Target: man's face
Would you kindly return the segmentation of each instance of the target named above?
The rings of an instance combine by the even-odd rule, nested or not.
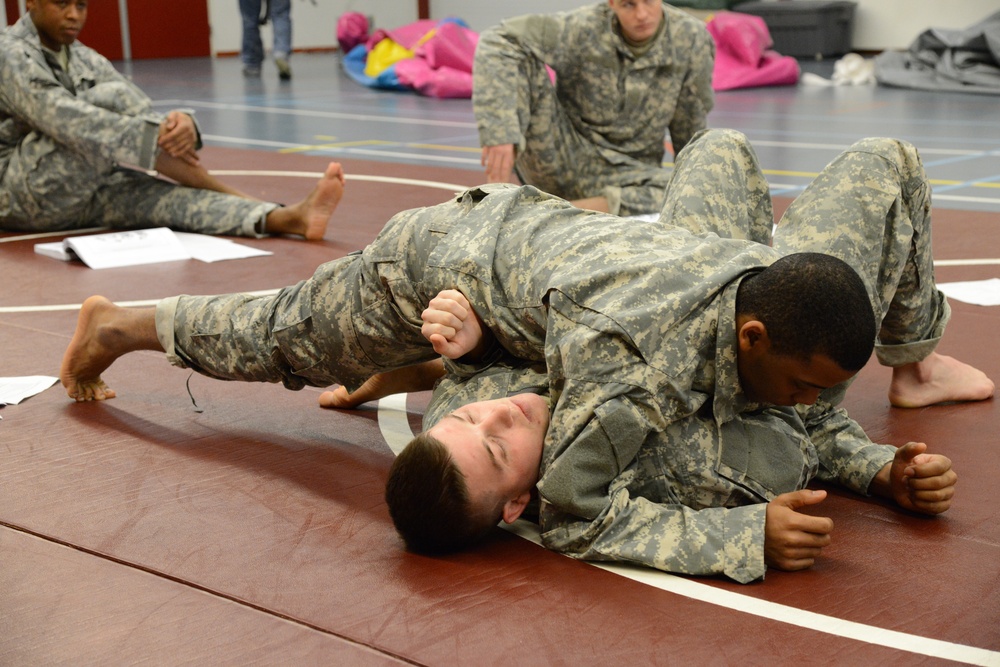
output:
[[[663,16],[663,8],[661,0],[609,0],[609,4],[618,19],[625,37],[634,42],[643,42],[654,36],[659,26]]]
[[[536,394],[520,394],[513,397],[469,404],[458,409],[446,416],[427,432],[443,444],[464,476],[473,505],[480,508],[530,492],[538,479],[544,438],[549,422],[548,402]]]
[[[826,355],[815,354],[807,360],[787,355],[776,354],[769,350],[758,350],[758,354],[739,354],[738,361],[740,383],[747,399],[754,402],[785,406],[800,404],[811,405],[817,400],[820,392],[852,378],[857,373],[844,370]]]
[[[42,43],[48,48],[58,52],[63,45],[69,45],[73,43],[86,22],[88,5],[88,0],[27,0],[26,6],[37,29]]]

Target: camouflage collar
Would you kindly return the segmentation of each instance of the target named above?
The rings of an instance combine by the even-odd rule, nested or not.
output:
[[[713,413],[717,423],[722,424],[733,419],[740,413],[753,408],[744,395],[739,380],[736,352],[737,348],[736,321],[736,296],[741,279],[732,281],[724,290],[718,302],[718,321],[716,335],[715,393],[713,399]]]

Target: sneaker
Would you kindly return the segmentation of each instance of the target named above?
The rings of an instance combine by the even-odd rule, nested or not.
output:
[[[261,74],[261,71],[259,67],[244,66],[242,71],[244,76],[248,78],[259,78]]]
[[[292,79],[292,73],[289,62],[286,58],[276,58],[275,63],[278,70],[279,76],[280,79],[286,81]]]

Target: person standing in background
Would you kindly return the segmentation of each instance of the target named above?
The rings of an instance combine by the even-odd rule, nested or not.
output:
[[[238,0],[242,18],[242,38],[241,55],[244,76],[259,78],[264,57],[264,50],[260,34],[260,26],[271,20],[273,29],[273,55],[280,79],[286,81],[291,79],[292,73],[289,61],[291,53],[291,0]]]

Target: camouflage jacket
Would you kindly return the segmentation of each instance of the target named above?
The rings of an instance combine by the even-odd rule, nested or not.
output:
[[[741,278],[772,263],[779,253],[759,243],[696,234],[663,224],[636,225],[635,221],[577,210],[530,187],[496,186],[471,191],[463,197],[475,209],[458,224],[437,229],[448,235],[432,249],[420,280],[423,302],[442,288],[458,288],[465,294],[517,369],[533,364],[547,375],[544,386],[553,407],[538,483],[542,537],[547,547],[581,558],[633,562],[669,571],[697,574],[723,573],[743,583],[764,576],[764,504],[778,494],[801,488],[816,474],[861,493],[892,455],[890,448],[873,444],[844,411],[826,404],[801,415],[794,409],[750,404],[742,394],[736,367],[735,295]],[[541,384],[537,378],[509,376],[495,370],[478,379],[443,386],[425,421],[426,427],[460,404],[513,393]]]
[[[73,91],[61,83],[54,68],[59,66],[49,51],[48,60],[31,17],[27,14],[0,35],[0,140],[0,174],[5,170],[10,155],[21,141],[32,133],[40,133],[77,154],[106,163],[120,164],[152,169],[155,164],[159,126],[165,116],[152,110],[149,98],[116,70],[108,60],[93,50],[77,42],[69,46],[69,77]]]
[[[606,2],[565,12],[512,18],[481,34],[474,65],[474,107],[482,146],[513,144],[520,150],[524,148],[517,106],[510,101],[518,99],[518,86],[523,84],[519,62],[532,57],[551,67],[556,73],[557,96],[574,129],[614,160],[614,153],[622,153],[646,163],[660,164],[667,129],[676,154],[697,131],[706,127],[706,117],[715,102],[711,85],[714,59],[714,43],[701,21],[664,3],[664,15],[666,24],[655,46],[636,59],[620,35],[616,18]]]

